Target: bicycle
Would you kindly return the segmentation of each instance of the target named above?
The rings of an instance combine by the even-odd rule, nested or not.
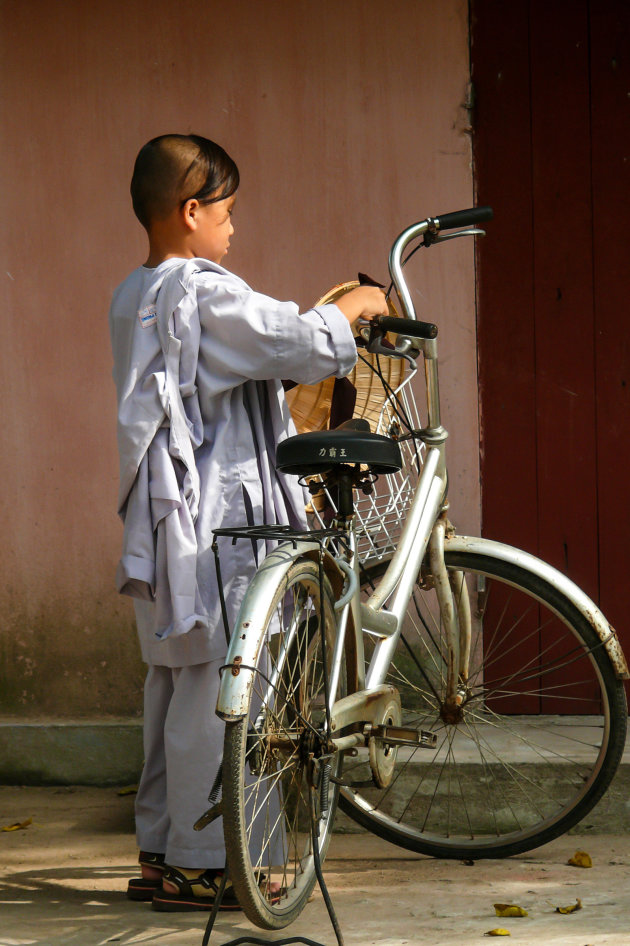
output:
[[[476,208],[424,220],[402,231],[390,251],[390,274],[404,317],[383,317],[361,332],[368,350],[378,359],[404,359],[406,374],[396,389],[389,388],[373,434],[362,420],[349,421],[339,429],[298,434],[277,446],[277,468],[306,478],[312,492],[326,499],[309,534],[272,526],[220,531],[234,540],[280,543],[265,557],[248,590],[234,627],[216,709],[226,722],[222,810],[230,876],[247,918],[264,929],[283,929],[299,915],[310,895],[331,836],[337,806],[370,831],[405,848],[437,857],[474,859],[507,856],[532,849],[562,834],[584,817],[610,785],[625,744],[627,709],[622,681],[630,675],[615,633],[597,607],[568,578],[528,553],[486,539],[458,536],[448,520],[445,432],[440,420],[436,325],[418,321],[402,269],[407,247],[430,247],[446,239],[483,233],[475,225],[493,216],[490,208]],[[425,364],[427,422],[421,427],[412,386],[420,354]],[[396,333],[395,347],[385,341],[385,332]],[[356,505],[352,490],[363,491]]]

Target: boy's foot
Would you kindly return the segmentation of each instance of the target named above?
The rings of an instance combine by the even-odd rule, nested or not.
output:
[[[161,885],[152,895],[152,909],[163,912],[208,911],[212,909],[218,892],[223,871],[219,869],[196,870],[165,866]],[[237,910],[241,909],[229,878],[224,891],[220,910]]]
[[[132,878],[128,883],[127,896],[130,900],[139,901],[151,901],[155,891],[161,887],[164,870],[164,854],[140,851],[138,860],[141,867],[141,877]]]

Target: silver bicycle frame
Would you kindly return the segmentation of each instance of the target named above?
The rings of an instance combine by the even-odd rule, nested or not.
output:
[[[398,347],[400,352],[420,351],[424,358],[427,413],[427,426],[418,434],[428,448],[411,507],[395,552],[381,580],[367,602],[360,602],[358,556],[353,554],[354,579],[349,574],[345,599],[338,603],[338,635],[334,652],[333,681],[337,680],[349,613],[352,612],[358,658],[358,690],[330,706],[332,732],[357,721],[378,721],[380,707],[387,704],[393,688],[383,684],[401,633],[404,616],[427,551],[441,617],[445,627],[450,654],[446,700],[455,699],[458,684],[466,678],[470,652],[471,620],[467,594],[457,594],[455,607],[453,589],[461,577],[457,571],[449,573],[444,564],[445,545],[455,550],[466,549],[523,565],[560,589],[594,627],[620,679],[630,675],[615,633],[595,604],[564,575],[530,555],[489,540],[446,536],[446,477],[445,444],[448,434],[441,425],[436,340],[404,339]],[[319,554],[319,546],[306,540],[293,547],[281,546],[267,557],[252,581],[235,625],[218,696],[217,713],[228,721],[244,716],[262,647],[264,626],[277,588],[295,560],[301,556]],[[393,244],[388,265],[405,317],[416,319],[412,298],[402,273],[402,256],[407,245],[430,228],[427,220],[405,229]],[[377,641],[364,681],[363,633],[371,634]],[[334,741],[339,749],[359,744],[364,739],[360,732]],[[475,234],[484,231],[468,230],[448,236]],[[356,535],[351,535],[352,548],[356,548]]]
[[[395,630],[387,637],[378,638],[366,678],[366,688],[376,687],[384,680],[399,639],[405,613],[427,549],[431,545],[431,568],[435,579],[437,596],[449,643],[454,647],[461,635],[470,640],[470,624],[459,628],[448,577],[443,560],[444,524],[439,521],[440,513],[444,510],[447,484],[445,444],[448,435],[441,423],[436,339],[406,339],[397,346],[403,353],[412,349],[422,352],[425,373],[427,425],[419,436],[428,448],[412,505],[395,553],[381,581],[364,608],[363,613],[377,613],[386,607],[396,620]],[[390,273],[405,317],[416,320],[416,315],[411,296],[402,272],[402,258],[407,245],[430,229],[428,221],[423,221],[404,230],[393,244],[389,261]],[[449,683],[449,691],[454,689],[457,677],[457,666]],[[466,620],[466,611],[458,616]]]

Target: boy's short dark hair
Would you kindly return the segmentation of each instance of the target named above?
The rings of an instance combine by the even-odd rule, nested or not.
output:
[[[227,198],[237,190],[239,182],[238,168],[230,156],[216,143],[201,136],[171,134],[156,137],[143,146],[136,159],[131,184],[131,194],[134,211],[141,224],[147,229],[155,218],[164,218],[176,207],[193,198],[205,203],[214,202]]]

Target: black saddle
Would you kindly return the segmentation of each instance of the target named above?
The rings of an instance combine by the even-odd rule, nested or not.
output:
[[[360,419],[353,419],[332,430],[310,432],[289,438],[278,445],[276,453],[276,465],[280,471],[301,476],[324,473],[345,464],[355,464],[366,465],[375,474],[396,472],[402,468],[402,460],[398,443],[388,437],[371,433],[368,422]]]

